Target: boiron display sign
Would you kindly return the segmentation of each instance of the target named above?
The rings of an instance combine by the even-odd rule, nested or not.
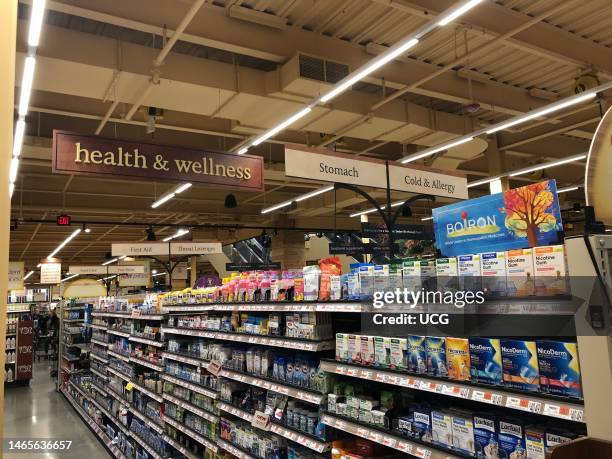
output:
[[[452,256],[489,251],[501,251],[553,244],[559,242],[559,233],[562,229],[562,225],[555,180],[550,180],[510,190],[500,193],[457,203],[433,209],[433,221],[437,245],[444,256]]]

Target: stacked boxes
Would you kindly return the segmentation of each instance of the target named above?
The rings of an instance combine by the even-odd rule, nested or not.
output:
[[[504,384],[508,387],[528,391],[539,391],[539,375],[536,343],[533,341],[521,340],[501,339],[501,349]]]
[[[500,343],[499,339],[485,338],[476,337],[476,338],[469,338],[471,380],[473,382],[497,385],[503,384],[502,373],[502,363]]]
[[[577,344],[569,342],[547,341],[537,341],[537,352],[540,377],[540,388],[542,392],[557,395],[571,397],[582,398],[581,376],[580,367],[578,356]]]

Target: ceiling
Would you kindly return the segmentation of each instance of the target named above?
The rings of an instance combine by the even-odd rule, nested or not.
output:
[[[329,104],[319,106],[284,132],[248,152],[264,157],[266,190],[260,193],[235,192],[239,205],[235,210],[224,208],[225,191],[196,185],[158,209],[151,209],[151,203],[174,184],[51,174],[51,130],[60,129],[119,138],[234,152],[251,136],[261,134],[296,111],[345,76],[452,5],[452,0],[209,0],[200,8],[160,67],[152,66],[162,47],[194,2],[190,0],[48,0],[18,181],[13,198],[12,218],[23,220],[11,234],[11,260],[24,260],[32,268],[75,229],[54,227],[55,215],[68,212],[77,221],[99,222],[90,234],[81,234],[59,254],[67,262],[102,262],[112,242],[145,239],[144,224],[156,224],[158,235],[171,235],[179,224],[261,225],[356,228],[359,222],[349,214],[369,207],[360,196],[344,190],[310,199],[288,212],[261,215],[261,209],[320,187],[319,183],[284,176],[283,144],[288,142],[322,147],[363,156],[393,160],[573,94],[577,79],[592,85],[612,80],[612,3],[608,0],[487,0],[459,20],[428,35],[406,55],[380,69]],[[471,180],[586,151],[611,92],[594,101],[421,160],[426,166],[463,171]],[[576,162],[511,181],[513,187],[545,177],[556,178],[559,187],[583,184],[584,163]],[[20,0],[17,48],[17,83],[27,49],[28,1]],[[256,233],[215,228],[195,231],[193,238],[229,241]],[[145,134],[145,112],[129,110],[136,103],[165,109],[153,136]],[[432,213],[427,204],[413,209],[415,222]],[[565,201],[582,202],[582,189],[561,195]],[[488,193],[488,185],[470,189],[470,198]],[[29,220],[49,220],[54,224],[38,224]],[[409,196],[394,192],[393,199]]]

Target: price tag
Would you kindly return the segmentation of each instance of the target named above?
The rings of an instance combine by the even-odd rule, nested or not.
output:
[[[221,370],[221,364],[217,361],[213,360],[206,367],[208,371],[212,374],[216,376],[218,375],[220,370]]]
[[[414,450],[412,454],[417,457],[424,459],[428,459],[430,458],[432,453],[431,450],[419,447],[416,447],[415,452]]]
[[[346,374],[349,376],[356,376],[357,372],[358,371],[354,368],[349,368]]]
[[[142,314],[141,310],[137,309],[132,309],[131,314],[132,317],[140,317]]]
[[[375,378],[376,381],[379,382],[384,382],[385,380],[385,375],[380,373],[376,373]]]
[[[132,390],[134,386],[132,382],[128,382],[125,387],[125,388],[127,391],[131,391]]]
[[[360,370],[360,372],[359,377],[363,379],[372,379],[372,371],[364,370]]]
[[[534,400],[523,399],[516,397],[506,397],[506,407],[520,410],[527,411],[539,414],[542,410],[542,403]]]
[[[357,435],[364,438],[368,438],[368,436],[369,430],[365,428],[359,427],[357,430]]]
[[[574,421],[581,422],[583,422],[584,410],[582,409],[571,408],[570,411],[569,418]]]
[[[431,382],[422,381],[420,385],[420,389],[423,390],[431,392],[436,392],[438,388],[438,384]]]
[[[408,454],[411,454],[412,452],[412,445],[409,443],[405,443],[407,442],[400,441],[399,443],[398,441],[397,449],[403,451]]]
[[[336,373],[339,374],[344,375],[346,372],[346,368],[343,366],[337,366],[336,369]]]
[[[396,443],[397,445],[397,440],[393,438],[386,436],[384,436],[383,439],[382,443],[386,446],[391,448],[395,448]]]
[[[502,405],[503,398],[501,394],[496,394],[496,393],[473,390],[472,395],[472,400],[491,404],[498,405]]]
[[[398,377],[397,377],[393,375],[387,375],[387,382],[390,384],[396,385],[398,381]]]
[[[269,415],[259,411],[256,411],[252,418],[251,425],[259,429],[267,431],[270,429],[271,423],[270,417]]]
[[[370,431],[368,434],[367,438],[372,441],[379,443],[381,443],[383,435],[380,433],[374,431]]]

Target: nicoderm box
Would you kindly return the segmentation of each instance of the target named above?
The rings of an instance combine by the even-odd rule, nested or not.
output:
[[[457,259],[453,256],[448,258],[440,258],[435,260],[436,267],[437,285],[439,290],[443,292],[448,291],[455,291],[459,289]]]
[[[505,296],[507,292],[506,253],[504,252],[488,252],[480,254],[481,260],[481,268],[482,284],[483,290],[487,296],[496,297]]]
[[[447,337],[446,340],[446,351],[447,363],[448,377],[455,380],[461,381],[470,380],[470,368],[469,345],[468,339],[461,338]]]
[[[526,296],[534,294],[534,276],[533,253],[533,249],[520,249],[516,250],[506,251],[507,291],[509,296]]]
[[[493,414],[485,413],[475,413],[473,421],[474,425],[475,456],[479,459],[499,459],[498,430],[498,422],[496,417]]]
[[[577,344],[572,342],[548,341],[536,341],[540,380],[540,390],[546,393],[569,397],[582,398],[581,375],[579,363]]]
[[[526,459],[525,450],[524,425],[521,420],[513,418],[505,418],[500,420],[499,425],[499,432],[498,436],[499,448],[499,456],[503,458],[519,458]]]
[[[507,339],[500,339],[502,360],[503,376],[504,385],[511,388],[530,391],[539,391],[539,375],[536,342],[532,341]]]
[[[444,337],[427,337],[425,341],[426,354],[427,358],[427,373],[430,375],[440,377],[447,377],[448,375],[446,353],[446,341]]]
[[[427,368],[426,363],[427,359],[425,347],[425,336],[411,335],[407,338],[408,344],[408,371],[414,373],[418,373],[422,374],[427,372]]]
[[[408,367],[408,340],[405,338],[390,338],[389,349],[389,368],[397,370],[406,370]]]
[[[499,385],[503,385],[502,370],[502,363],[500,343],[500,339],[474,337],[469,339],[471,378],[472,382]]]
[[[469,291],[478,291],[482,289],[481,272],[481,260],[479,254],[472,254],[470,255],[462,255],[458,257],[459,288],[460,290]]]
[[[557,295],[567,293],[568,287],[566,273],[566,265],[564,247],[563,245],[556,245],[552,246],[534,247],[534,259],[535,291],[536,295]]]

